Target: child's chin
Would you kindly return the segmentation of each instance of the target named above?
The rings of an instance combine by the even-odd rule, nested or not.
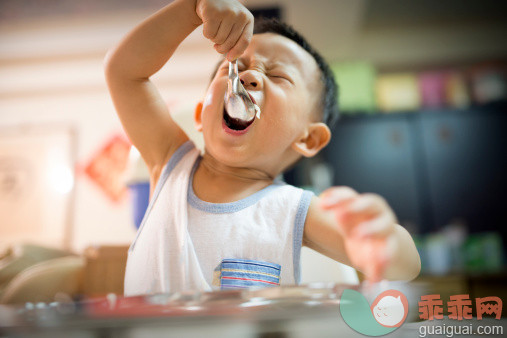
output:
[[[219,149],[214,149],[212,156],[218,161],[223,164],[231,166],[238,166],[245,165],[252,156],[248,151],[247,146],[239,144],[234,145],[230,144],[224,144],[217,148]]]

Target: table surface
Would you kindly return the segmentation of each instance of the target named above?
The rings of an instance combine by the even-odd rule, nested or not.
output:
[[[146,337],[154,338],[165,337],[267,337],[366,337],[349,328],[341,316],[339,307],[341,294],[344,289],[355,287],[340,285],[326,285],[319,288],[314,286],[273,288],[254,291],[242,290],[232,290],[219,292],[176,294],[165,294],[135,297],[118,297],[114,295],[80,302],[40,304],[27,304],[16,306],[0,306],[0,336],[27,337]],[[504,333],[507,327],[505,318],[499,321],[491,318],[484,318],[481,322],[475,319],[459,322],[447,319],[436,321],[406,322],[397,330],[386,336],[393,337],[419,337],[422,329],[429,333],[430,327],[444,329],[450,326],[470,326],[473,332],[477,332],[477,326],[501,326]],[[472,334],[465,337],[477,336]],[[445,333],[439,336],[445,337]]]

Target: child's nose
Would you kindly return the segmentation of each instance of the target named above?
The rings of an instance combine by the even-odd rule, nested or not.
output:
[[[253,81],[249,82],[249,85],[255,88],[256,86],[257,88],[257,82]],[[243,86],[248,86],[246,85],[245,85],[245,81],[244,80],[240,80],[243,85]]]
[[[243,86],[247,89],[253,89],[260,90],[262,87],[262,83],[260,78],[256,72],[254,71],[248,70],[240,74],[240,80]]]

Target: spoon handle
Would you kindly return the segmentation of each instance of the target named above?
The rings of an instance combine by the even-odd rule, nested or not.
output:
[[[229,80],[229,85],[232,87],[228,90],[233,94],[238,94],[239,92],[238,88],[239,78],[237,62],[237,60],[233,60],[235,61],[229,62],[229,74],[228,72]]]

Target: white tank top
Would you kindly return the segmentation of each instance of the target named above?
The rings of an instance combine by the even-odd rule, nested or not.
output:
[[[125,280],[125,296],[180,291],[184,289],[207,289],[206,284],[212,289],[245,288],[297,284],[300,280],[300,256],[304,224],[312,193],[279,181],[239,201],[228,203],[211,203],[200,200],[195,194],[192,187],[193,174],[201,159],[198,151],[189,140],[178,149],[165,166],[135,239],[129,250]],[[176,228],[177,235],[170,233],[173,226],[184,227],[186,237]],[[187,210],[186,216],[174,217],[175,210]],[[182,271],[171,265],[193,265]],[[181,250],[174,251],[175,246],[185,249],[185,254],[179,258]],[[194,269],[198,277],[194,279],[188,271]],[[173,237],[184,238],[184,245]],[[175,191],[185,191],[183,197],[179,196]],[[174,274],[189,276],[183,279]]]

